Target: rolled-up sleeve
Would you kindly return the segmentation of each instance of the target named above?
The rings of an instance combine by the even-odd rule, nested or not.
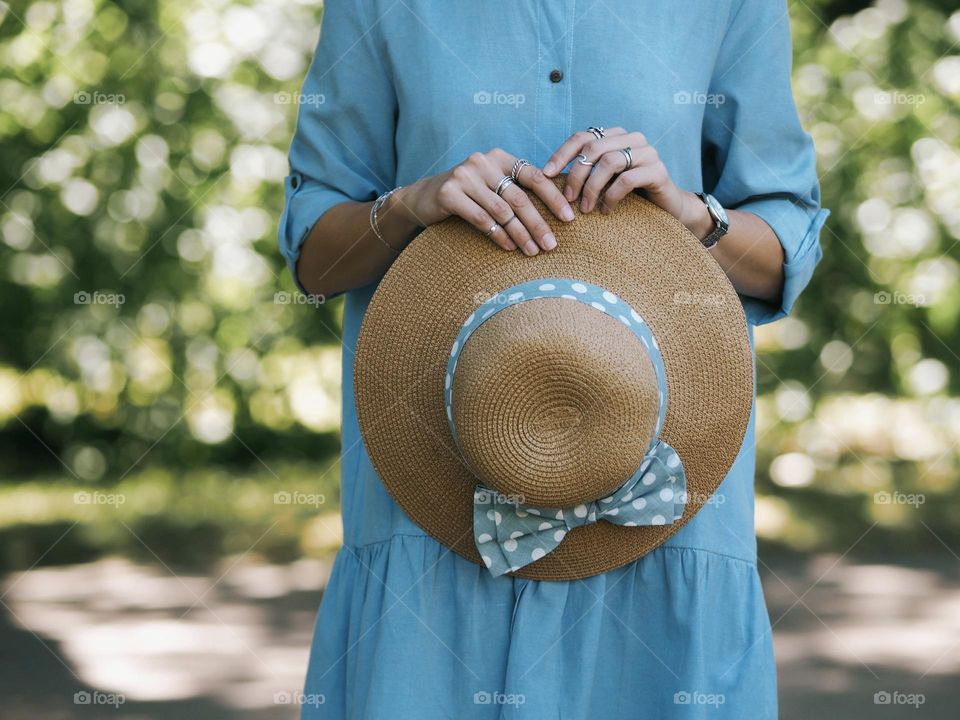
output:
[[[376,23],[367,18],[366,3],[329,0],[325,3],[318,46],[299,96],[292,96],[299,106],[296,131],[290,147],[289,159],[290,171],[284,182],[285,200],[278,230],[279,248],[299,289],[306,294],[297,274],[297,264],[303,244],[318,219],[333,206],[350,201],[370,201],[393,186],[396,173],[394,134],[397,105],[396,94],[376,40]]]
[[[742,0],[733,13],[716,62],[704,114],[704,187],[726,207],[751,212],[763,219],[774,230],[784,250],[784,289],[779,303],[767,303],[751,298],[742,298],[748,321],[754,325],[771,322],[788,314],[822,258],[819,235],[829,212],[821,209],[815,152],[811,138],[801,127],[792,94],[790,73],[792,48],[788,15],[785,0]]]

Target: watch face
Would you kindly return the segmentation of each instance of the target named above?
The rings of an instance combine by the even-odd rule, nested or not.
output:
[[[728,223],[728,217],[722,205],[711,195],[706,195],[706,201],[708,206],[718,223],[718,225],[722,225],[725,230]]]

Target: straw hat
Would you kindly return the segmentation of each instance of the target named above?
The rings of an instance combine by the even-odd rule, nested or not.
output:
[[[355,399],[360,430],[373,464],[391,495],[420,528],[460,555],[499,574],[546,580],[569,580],[598,574],[630,563],[664,542],[702,508],[726,475],[740,449],[752,407],[754,366],[740,299],[716,262],[679,220],[634,194],[611,215],[579,213],[572,223],[557,222],[537,198],[532,198],[558,239],[557,249],[531,257],[505,252],[457,217],[426,229],[403,252],[380,283],[366,311],[355,353]]]

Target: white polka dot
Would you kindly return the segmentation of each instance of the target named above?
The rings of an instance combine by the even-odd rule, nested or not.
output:
[[[556,289],[555,285],[551,283],[544,283],[539,286],[539,290],[544,291],[551,291]]]
[[[686,504],[687,500],[687,493],[686,491],[682,491],[678,496],[677,498],[677,502],[681,504]]]
[[[619,316],[620,321],[625,325],[628,327],[632,326],[631,325],[630,321],[627,317],[623,316]]]
[[[500,513],[493,510],[487,510],[487,518],[494,521],[496,525],[500,524],[502,520],[502,516]]]
[[[452,356],[456,354],[459,347],[459,340],[455,340],[452,347],[450,354]]]
[[[592,509],[588,517],[588,521],[592,523],[597,521],[596,520],[596,511]]]
[[[598,302],[590,302],[591,306],[596,309],[600,311],[605,313],[607,312],[607,308],[602,304]]]
[[[580,283],[574,283],[571,285],[571,289],[578,293],[582,294],[587,292],[586,286]]]
[[[629,491],[621,498],[621,502],[628,502],[633,498],[633,494],[632,490],[630,491]]]
[[[656,337],[652,337],[652,343],[655,348],[659,349],[659,345],[657,341]]]
[[[520,566],[513,566],[509,568],[509,572],[515,572],[519,570],[520,568]]]
[[[624,523],[623,524],[624,527],[636,527],[637,523],[633,521],[628,521]]]
[[[619,514],[619,509],[615,507],[610,509],[606,511],[605,510],[605,514],[611,516],[615,516]]]
[[[663,488],[660,492],[660,497],[664,502],[668,502],[672,500],[674,496],[674,491],[670,488]]]
[[[524,295],[522,292],[516,292],[508,295],[508,302],[517,302],[522,299],[523,299]]]
[[[588,511],[586,505],[580,504],[574,508],[574,515],[579,518],[583,518],[587,516]]]
[[[642,322],[642,319],[640,315],[632,308],[630,308],[630,314],[633,319],[637,322]]]
[[[476,315],[475,311],[474,313],[471,313],[465,321],[463,326],[467,326],[470,325],[474,320]]]
[[[654,525],[663,525],[666,521],[664,515],[657,514],[652,518],[651,523]]]
[[[523,536],[525,534],[521,531],[515,531],[510,534],[510,539],[513,540],[517,539]]]
[[[538,510],[533,508],[529,508],[526,512],[532,515],[539,516],[541,516],[541,512]]]
[[[604,300],[611,304],[616,304],[618,300],[616,296],[611,292],[605,290],[602,294]]]
[[[551,523],[544,521],[538,526],[538,530],[541,531],[545,531],[550,529],[553,527]]]
[[[564,518],[563,512],[562,510],[558,510],[555,517],[559,520],[563,520]]]
[[[546,553],[543,548],[534,548],[531,553],[531,559],[535,561],[543,557]]]
[[[452,410],[450,406],[447,406],[446,411],[447,409],[447,413],[448,421],[452,423]]]
[[[517,541],[513,539],[509,539],[503,542],[503,547],[506,551],[511,552],[515,551],[517,549],[518,545]]]
[[[679,457],[676,453],[672,453],[667,460],[667,466],[671,468],[677,467],[680,463]]]
[[[449,389],[451,385],[451,377],[449,373],[445,375],[445,389]]]
[[[477,542],[481,544],[489,542],[492,540],[492,536],[487,533],[483,533],[477,537]]]
[[[649,485],[653,484],[656,476],[652,473],[646,473],[643,477],[641,481],[644,485]]]
[[[558,542],[563,540],[566,534],[566,530],[561,529],[554,532],[554,540]]]
[[[490,557],[486,556],[482,556],[482,560],[485,566],[489,569],[492,565],[492,561]]]
[[[562,294],[560,297],[565,299],[574,300],[576,301],[577,299],[575,296],[567,294]]]
[[[605,498],[602,498],[600,501],[601,503],[608,504],[612,502],[614,498],[612,497],[614,496],[609,496]]]
[[[646,338],[641,336],[640,339],[641,342],[648,351],[649,349],[649,344]]]
[[[482,319],[486,319],[487,318],[494,313],[496,309],[495,308],[491,308],[483,313],[481,317]]]
[[[647,503],[646,499],[642,497],[635,499],[632,503],[632,505],[635,509],[640,510],[646,507]]]

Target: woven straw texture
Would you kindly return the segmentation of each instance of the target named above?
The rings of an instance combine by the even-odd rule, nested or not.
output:
[[[503,251],[457,217],[426,229],[404,250],[381,282],[367,310],[356,347],[354,383],[358,422],[373,465],[393,498],[422,529],[466,559],[481,565],[472,532],[473,490],[478,481],[465,464],[449,430],[443,402],[444,377],[449,351],[463,321],[488,296],[520,282],[547,277],[575,277],[611,290],[637,310],[657,336],[667,373],[669,404],[661,437],[679,453],[687,473],[688,499],[683,518],[671,525],[629,528],[601,522],[571,530],[555,551],[515,572],[515,576],[545,580],[569,580],[599,574],[632,562],[663,543],[701,509],[722,481],[741,447],[753,401],[753,367],[744,312],[733,287],[707,250],[673,217],[637,195],[630,195],[612,215],[578,213],[573,223],[558,222],[536,198],[532,198],[558,239],[557,249],[531,257]],[[606,427],[621,428],[644,421],[644,402],[626,392],[607,409]],[[560,405],[553,432],[561,436],[577,423],[568,403]],[[479,434],[502,449],[511,443],[488,430]],[[582,481],[590,490],[610,482],[603,476]],[[518,426],[510,416],[496,423],[502,433]],[[493,387],[496,375],[489,369],[474,371]],[[522,414],[525,410],[515,403],[500,403],[504,412]],[[526,363],[530,373],[550,371],[532,359]],[[504,379],[519,393],[523,378]],[[492,457],[493,452],[471,449],[472,457]],[[532,301],[500,312],[503,317]],[[509,493],[508,484],[498,479],[499,490]],[[604,424],[591,413],[588,424]]]

